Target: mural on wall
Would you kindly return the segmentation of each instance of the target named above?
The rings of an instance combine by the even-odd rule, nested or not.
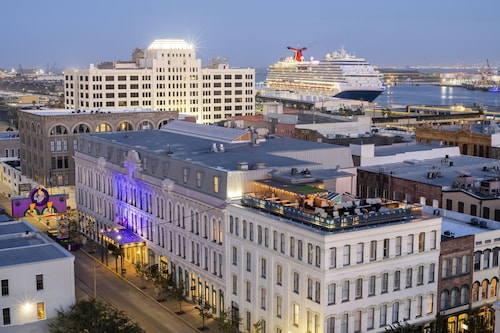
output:
[[[29,197],[13,199],[11,202],[12,206],[12,216],[16,218],[25,216],[38,217],[46,217],[58,215],[66,212],[66,194],[59,194],[49,195],[48,191],[43,186],[39,186],[31,190]]]

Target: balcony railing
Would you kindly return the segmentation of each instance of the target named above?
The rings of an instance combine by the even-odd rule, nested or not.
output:
[[[405,222],[414,219],[420,218],[422,214],[422,207],[418,206],[408,205],[404,208],[395,208],[384,211],[345,215],[336,217],[324,217],[320,215],[308,212],[302,209],[286,206],[279,203],[257,198],[249,195],[244,195],[241,201],[243,205],[257,209],[275,215],[327,232],[334,232],[349,229],[360,228],[389,223]]]

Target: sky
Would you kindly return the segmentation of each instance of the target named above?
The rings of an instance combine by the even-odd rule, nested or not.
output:
[[[205,64],[213,57],[228,57],[230,67],[263,68],[292,53],[286,47],[307,47],[304,57],[318,59],[342,47],[350,53],[365,58],[376,67],[403,66],[486,66],[487,61],[493,67],[500,67],[500,0],[304,0],[106,0],[84,0],[80,1],[62,0],[5,0],[0,7],[0,68],[5,70],[34,67],[42,69],[88,68],[90,64],[106,61],[129,61],[135,47],[147,48],[155,39],[183,39],[196,44],[196,56]]]

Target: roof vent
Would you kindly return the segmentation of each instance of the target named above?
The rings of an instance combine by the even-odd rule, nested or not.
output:
[[[244,171],[248,170],[248,163],[246,162],[239,162],[237,167],[239,171],[240,170]]]
[[[265,163],[263,162],[258,162],[257,164],[256,162],[253,168],[254,169],[265,169],[266,167]]]

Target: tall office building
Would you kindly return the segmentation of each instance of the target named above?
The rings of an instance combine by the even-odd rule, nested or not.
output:
[[[202,67],[201,60],[196,58],[195,47],[183,40],[162,39],[154,41],[146,50],[137,48],[132,55],[132,61],[104,62],[96,65],[91,64],[88,69],[68,69],[64,70],[65,92],[65,108],[70,109],[95,110],[102,108],[124,108],[137,107],[165,111],[174,111],[196,117],[197,122],[209,124],[234,116],[254,115],[254,95],[255,69],[230,68],[226,58],[213,58],[207,66]]]

